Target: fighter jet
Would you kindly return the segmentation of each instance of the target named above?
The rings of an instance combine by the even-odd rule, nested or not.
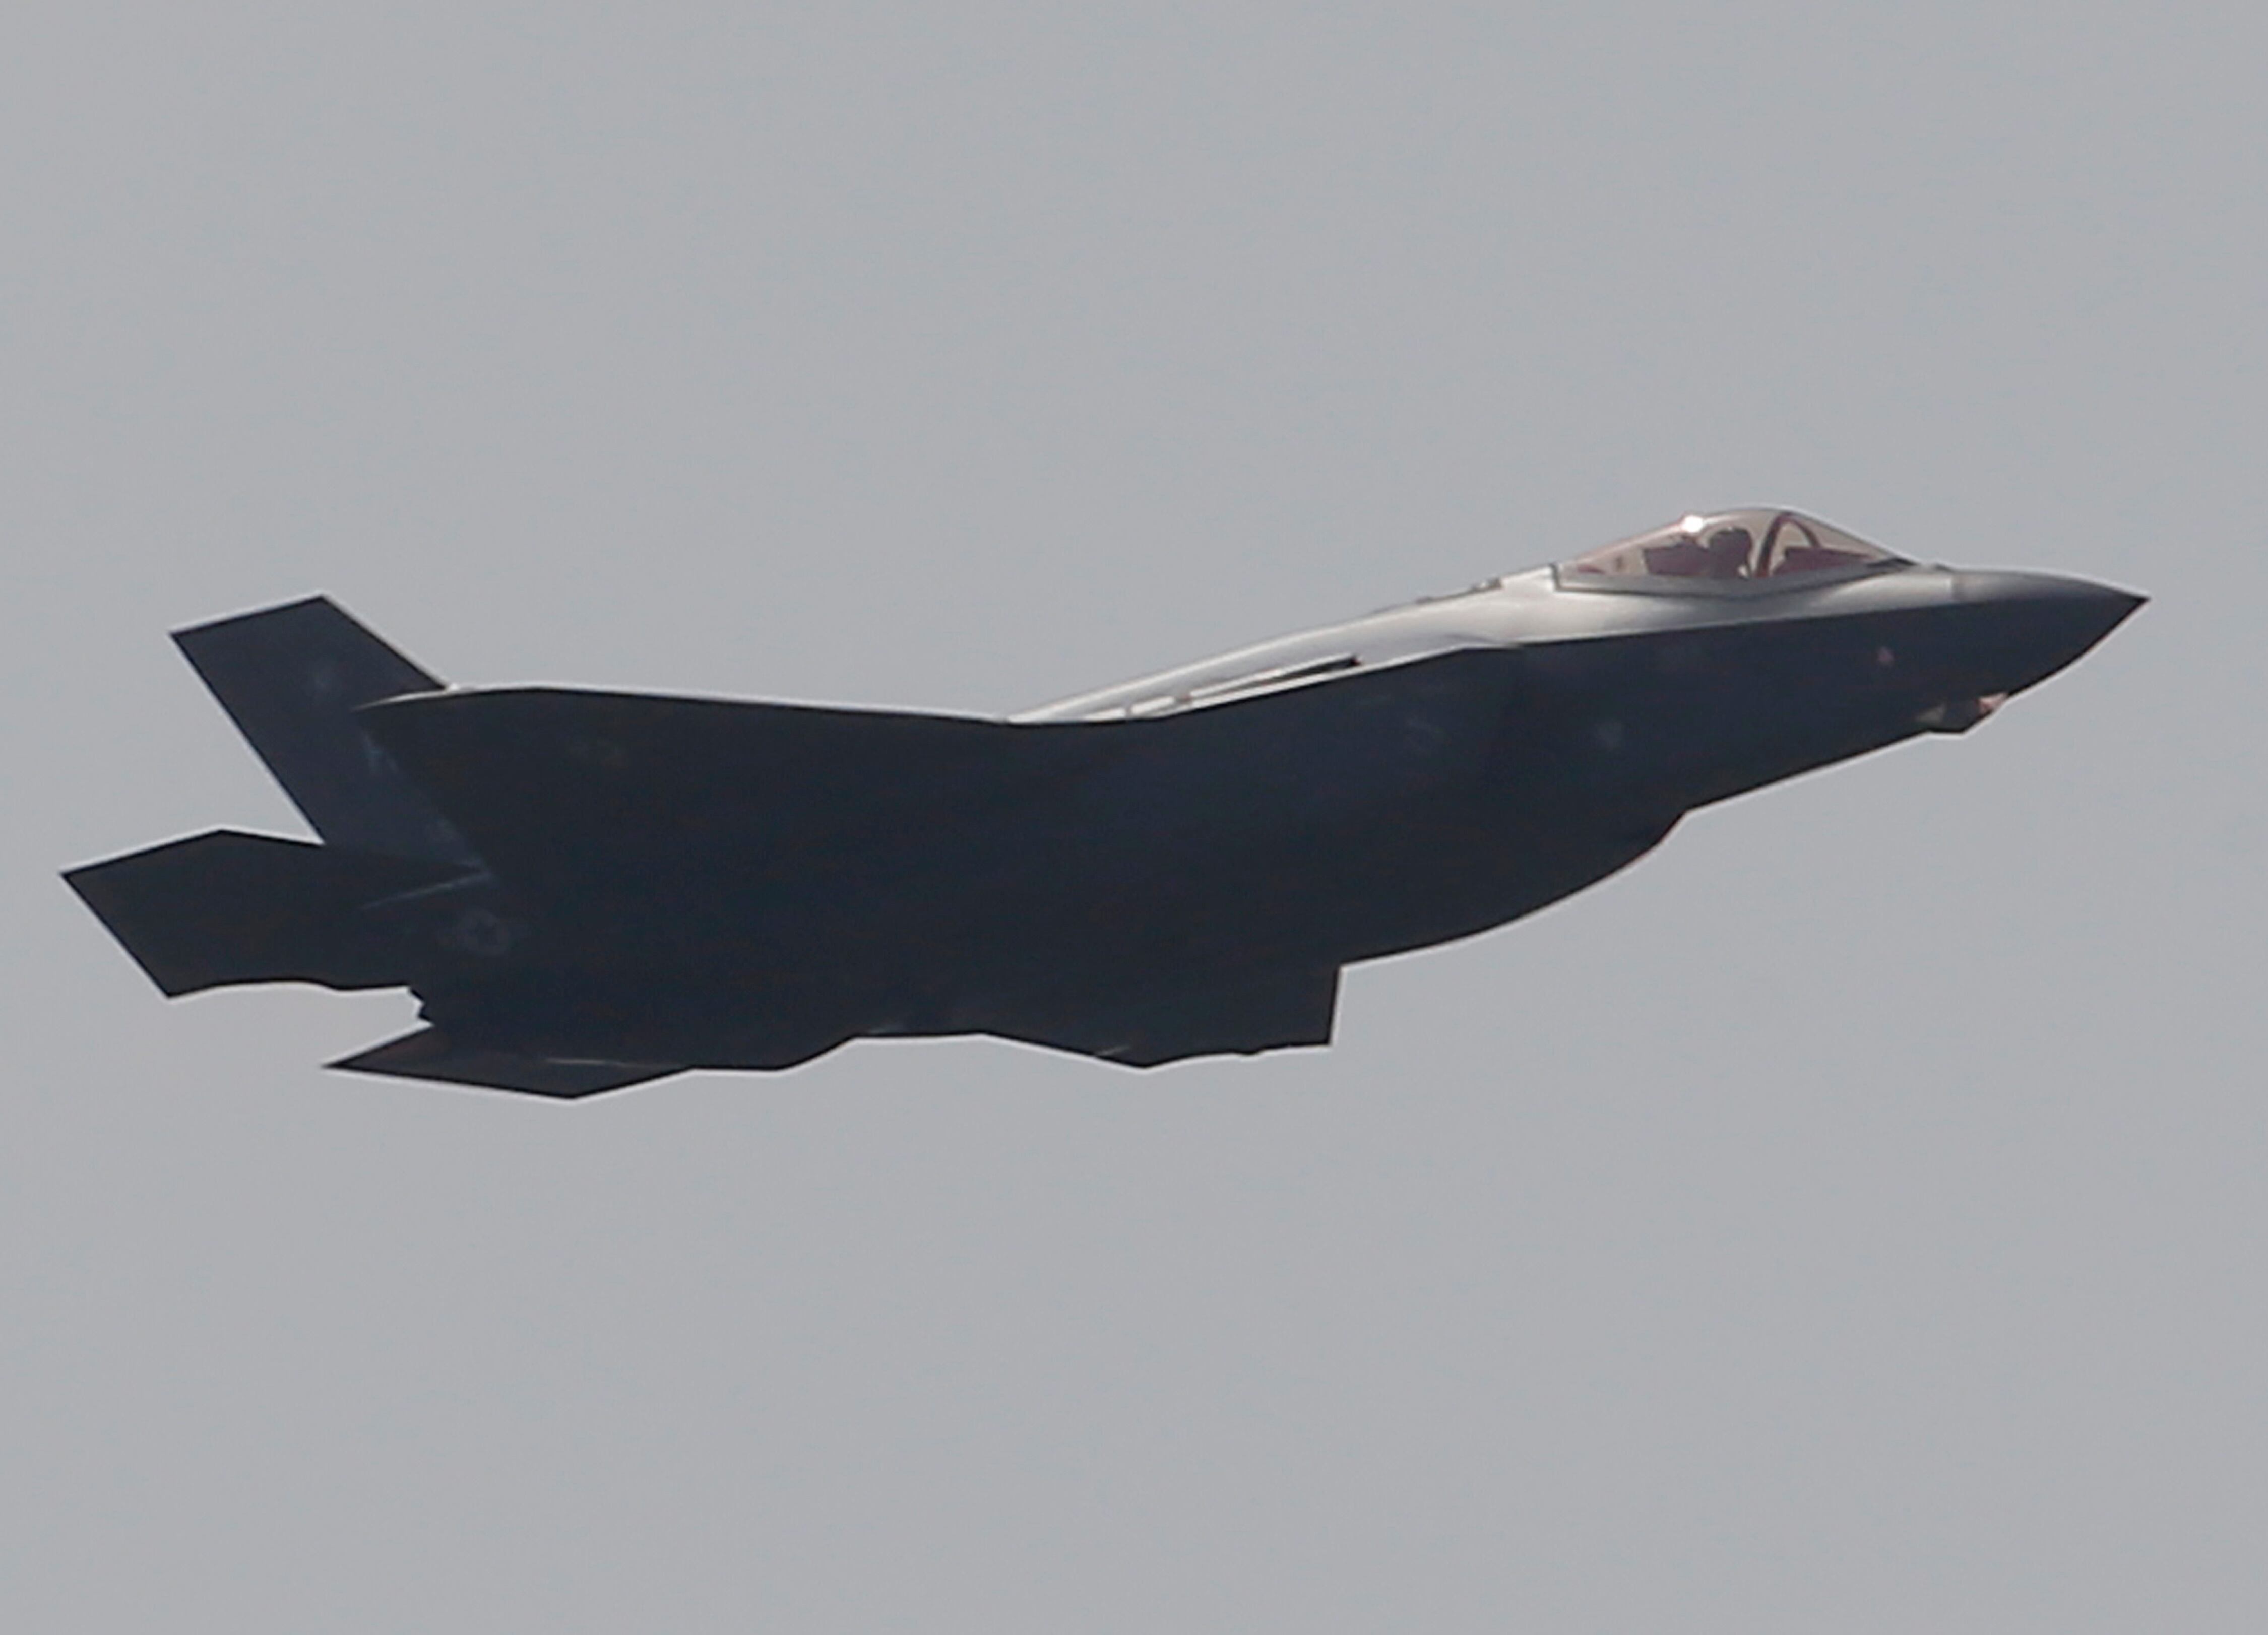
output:
[[[2139,595],[2066,577],[1925,566],[1791,510],[1702,514],[1568,560],[998,719],[539,687],[449,688],[319,597],[181,631],[173,638],[322,841],[218,830],[69,871],[66,879],[166,994],[277,980],[414,992],[423,1028],[329,1065],[366,1073],[576,1098],[696,1068],[786,1069],[858,1038],[990,1034],[1136,1066],[1329,1042],[1342,968],[1501,927],[1600,880],[1649,852],[1693,809],[1926,733],[1960,733],[2090,649],[2143,602]]]

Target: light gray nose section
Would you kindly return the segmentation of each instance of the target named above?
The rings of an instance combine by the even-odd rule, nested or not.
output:
[[[2002,690],[2013,693],[2031,686],[2070,664],[2099,642],[2147,600],[2139,594],[2084,580],[2042,574],[1999,571],[1961,571],[1955,576],[1954,599],[1974,630],[1971,639],[1991,653],[1993,668],[2007,678]]]
[[[2092,610],[2113,626],[2146,601],[2146,597],[2083,579],[2032,572],[1962,570],[1955,576],[1955,601],[1985,603],[2019,603],[2053,606],[2072,611]]]

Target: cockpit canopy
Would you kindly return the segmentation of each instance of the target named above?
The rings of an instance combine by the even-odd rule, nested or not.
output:
[[[1651,590],[1682,593],[1793,588],[1830,574],[1840,576],[1905,564],[1907,560],[1817,519],[1788,510],[1749,509],[1686,517],[1679,522],[1593,551],[1557,568],[1558,583],[1565,589]]]

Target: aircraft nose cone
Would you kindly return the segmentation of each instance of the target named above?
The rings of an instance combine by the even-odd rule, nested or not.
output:
[[[2036,685],[2082,656],[2146,601],[2143,596],[2085,580],[2036,573],[1964,570],[1955,576],[1955,602],[1974,611],[1969,617],[1983,627],[1977,636],[1990,651],[1992,667],[2005,677],[1999,691],[2014,693]]]

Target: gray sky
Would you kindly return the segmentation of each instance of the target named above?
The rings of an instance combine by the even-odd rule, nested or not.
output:
[[[2256,7],[1316,6],[48,4],[13,7],[0,52],[0,555],[5,565],[4,1139],[0,1140],[0,1603],[12,1628],[270,1631],[2257,1631],[2268,1618],[2268,1140],[2261,522],[2268,153]],[[1965,739],[1915,744],[1704,813],[1633,872],[1504,933],[1353,973],[1331,1052],[1130,1072],[993,1042],[858,1045],[785,1077],[703,1075],[579,1107],[323,1074],[315,1063],[406,1027],[405,998],[245,991],[166,1006],[54,876],[61,867],[211,825],[298,828],[163,632],[322,589],[444,675],[1000,711],[1581,549],[1694,508],[1795,503],[1914,555],[2105,577],[2157,598],[2096,655]]]

